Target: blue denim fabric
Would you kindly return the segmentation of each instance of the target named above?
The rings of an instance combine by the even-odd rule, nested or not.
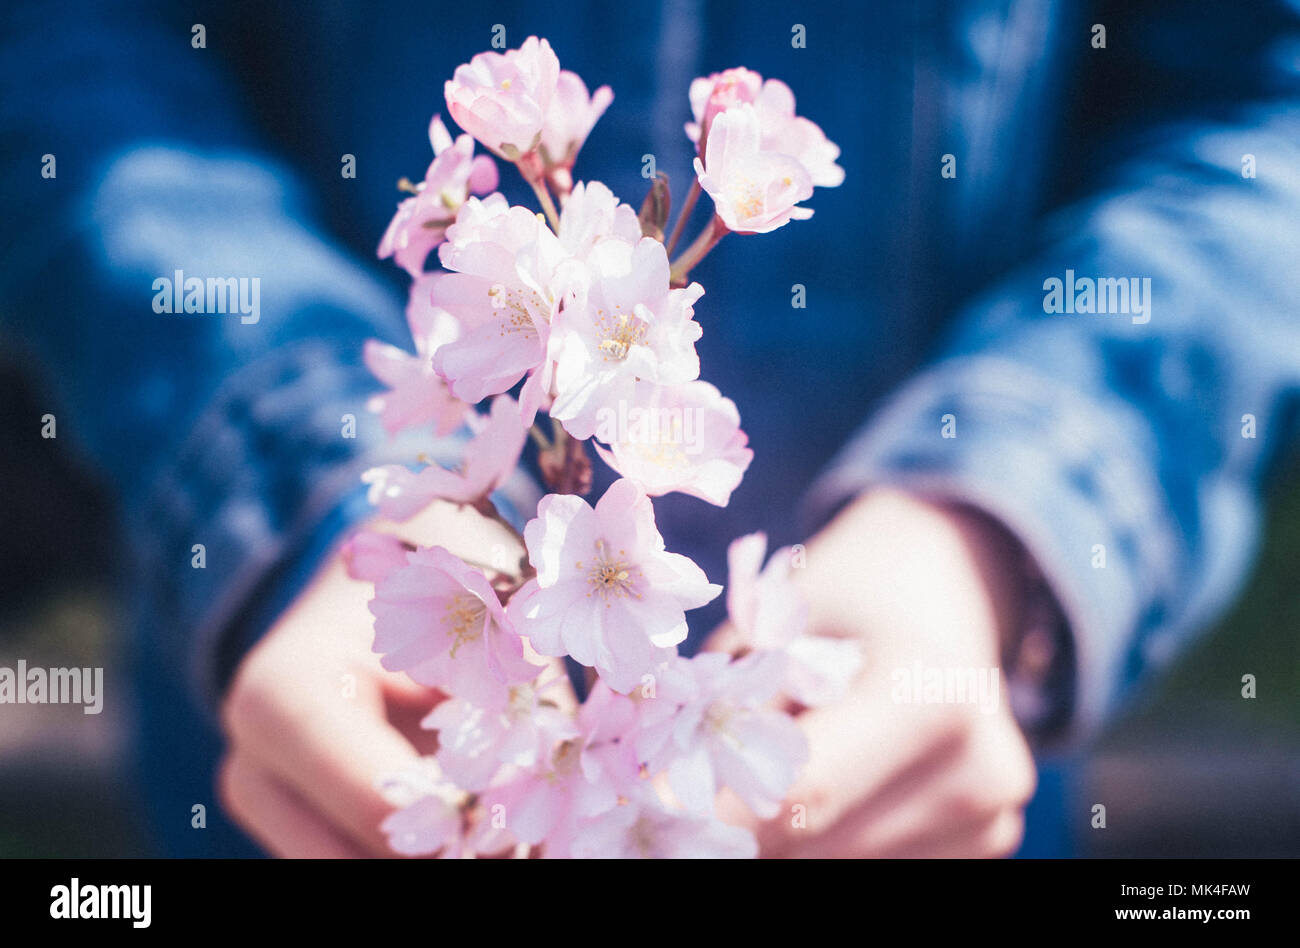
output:
[[[703,373],[738,403],[757,458],[726,511],[678,496],[656,504],[666,541],[722,580],[728,539],[761,528],[777,543],[797,542],[838,504],[874,483],[894,483],[978,504],[1005,522],[1036,557],[1070,619],[1078,661],[1072,738],[1091,734],[1144,675],[1170,658],[1232,598],[1255,550],[1260,482],[1295,432],[1300,326],[1293,312],[1300,236],[1300,22],[1288,3],[971,0],[798,5],[740,2],[459,5],[226,3],[196,12],[157,2],[9,3],[0,15],[3,238],[0,328],[32,350],[62,414],[60,423],[115,484],[132,538],[148,750],[187,744],[197,774],[176,799],[201,791],[217,747],[208,716],[176,704],[185,694],[210,711],[229,665],[358,513],[355,477],[370,464],[414,457],[412,442],[389,444],[363,404],[375,385],[358,361],[367,336],[404,344],[402,274],[373,258],[402,176],[418,177],[429,160],[424,130],[453,68],[487,46],[499,22],[513,47],[531,33],[549,36],[564,66],[617,94],[576,169],[638,205],[644,155],[654,154],[680,201],[690,177],[686,91],[692,77],[740,63],[788,81],[805,113],[842,146],[847,183],[812,197],[815,218],[761,237],[729,237],[693,274],[709,291],[697,306]],[[152,281],[179,268],[191,275],[261,278],[261,319],[154,314]],[[1150,278],[1151,317],[1044,313],[1044,280],[1077,276]],[[693,644],[721,617],[717,603],[693,616]],[[56,155],[58,178],[40,178],[42,155]],[[508,195],[526,201],[512,170],[502,169]],[[206,569],[191,569],[192,544],[206,545]],[[357,438],[339,437],[344,414],[357,417]],[[207,48],[190,46],[193,23],[205,24]],[[357,178],[340,176],[342,155],[356,156]],[[1106,49],[1091,46],[1095,23],[1107,27]],[[806,28],[807,48],[791,46],[793,24]],[[807,308],[791,308],[794,285],[806,288]],[[957,438],[940,437],[946,414],[956,417]],[[1254,155],[1258,177],[1242,177],[1243,155]],[[1254,415],[1258,437],[1241,437],[1245,414]],[[956,177],[941,176],[945,154],[956,159]]]

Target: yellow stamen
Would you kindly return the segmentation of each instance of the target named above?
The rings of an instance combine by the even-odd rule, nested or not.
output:
[[[467,642],[474,641],[482,637],[486,616],[486,606],[475,596],[465,593],[457,596],[448,604],[444,618],[448,633],[452,640],[449,656],[456,658],[458,649]]]

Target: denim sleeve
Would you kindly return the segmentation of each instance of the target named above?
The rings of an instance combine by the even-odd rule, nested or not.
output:
[[[1165,663],[1230,602],[1249,569],[1258,534],[1261,483],[1279,449],[1294,443],[1300,372],[1300,320],[1295,313],[1300,246],[1300,106],[1283,103],[1228,115],[1220,122],[1178,124],[1126,160],[1106,190],[1063,212],[1048,230],[1042,251],[966,308],[938,358],[891,399],[827,470],[813,495],[828,508],[873,483],[888,483],[978,505],[1018,534],[1049,581],[1072,630],[1076,688],[1068,737],[1093,731],[1147,672]],[[1138,280],[1129,289],[1148,288],[1140,312],[1134,297],[1125,313],[1085,313],[1082,278]],[[1052,278],[1066,285],[1075,280],[1075,312],[1055,312]],[[1123,300],[1106,285],[1107,309],[1123,308]],[[1259,176],[1249,177],[1248,154]]]
[[[455,448],[389,441],[364,404],[377,385],[360,363],[361,345],[372,335],[407,347],[401,299],[319,228],[291,175],[270,161],[240,117],[237,94],[223,80],[215,50],[190,47],[190,12],[158,4],[102,2],[53,6],[14,4],[0,12],[0,72],[5,86],[0,124],[11,132],[0,160],[0,195],[7,210],[0,324],[43,376],[60,437],[78,447],[112,483],[128,532],[123,577],[140,630],[143,658],[164,665],[210,708],[236,651],[250,641],[249,621],[301,580],[304,566],[365,508],[355,501],[359,472],[374,463],[413,460],[420,449],[437,459]],[[179,271],[194,277],[258,281],[257,316],[157,313],[154,281]],[[41,175],[53,155],[54,176]]]

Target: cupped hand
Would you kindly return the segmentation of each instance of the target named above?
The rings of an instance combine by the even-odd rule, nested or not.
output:
[[[385,671],[369,648],[373,639],[369,584],[348,577],[342,554],[335,554],[239,665],[222,705],[222,725],[229,743],[218,777],[219,795],[227,811],[271,854],[290,857],[393,856],[379,827],[393,807],[378,788],[382,778],[410,771],[435,746],[434,735],[419,728],[419,722],[442,696],[401,674]],[[492,563],[502,562],[502,549],[519,549],[517,540],[507,529],[469,510],[438,502],[413,520],[400,524],[374,523],[369,529],[392,533],[412,542],[441,545],[468,559]]]
[[[992,857],[1013,854],[1023,837],[1023,810],[1035,787],[1035,768],[1025,739],[1008,706],[1006,684],[999,667],[1004,631],[1015,627],[1017,595],[1012,542],[995,523],[976,512],[924,501],[894,490],[871,491],[846,508],[807,547],[805,568],[792,571],[809,601],[813,633],[856,637],[863,649],[862,670],[842,702],[805,711],[799,717],[809,741],[810,758],[779,817],[756,828],[765,857]],[[960,701],[926,700],[924,682],[947,672],[990,685]],[[754,825],[735,801],[726,801],[723,818]],[[731,635],[724,628],[715,639],[725,643]]]

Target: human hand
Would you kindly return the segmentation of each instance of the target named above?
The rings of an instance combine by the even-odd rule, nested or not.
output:
[[[240,664],[223,703],[222,724],[229,743],[218,777],[219,794],[227,811],[267,850],[277,856],[311,858],[393,856],[379,825],[394,808],[376,785],[381,778],[410,770],[436,746],[433,733],[420,729],[419,722],[440,699],[438,692],[415,683],[404,674],[386,671],[370,648],[373,636],[366,584],[348,577],[342,554],[335,554]],[[463,558],[502,563],[502,550],[522,552],[516,537],[504,527],[469,510],[439,502],[403,525],[376,523],[369,529],[391,533],[413,542],[442,545]]]
[[[895,490],[874,490],[847,507],[807,547],[805,568],[791,571],[809,601],[811,633],[855,637],[863,646],[863,669],[844,700],[799,715],[810,745],[810,758],[778,818],[757,828],[763,855],[775,857],[990,857],[1012,854],[1023,836],[1023,810],[1035,786],[1035,769],[1027,744],[1007,705],[1005,681],[998,669],[1003,629],[1015,628],[1018,590],[1011,569],[1013,543],[996,524],[976,512],[928,503]],[[900,684],[912,676],[920,669],[957,669],[980,677],[997,675],[996,703],[918,703],[898,701]],[[736,804],[722,814],[730,822],[754,823]],[[709,647],[727,646],[731,633],[723,628]],[[806,823],[793,818],[791,807],[803,805]]]

